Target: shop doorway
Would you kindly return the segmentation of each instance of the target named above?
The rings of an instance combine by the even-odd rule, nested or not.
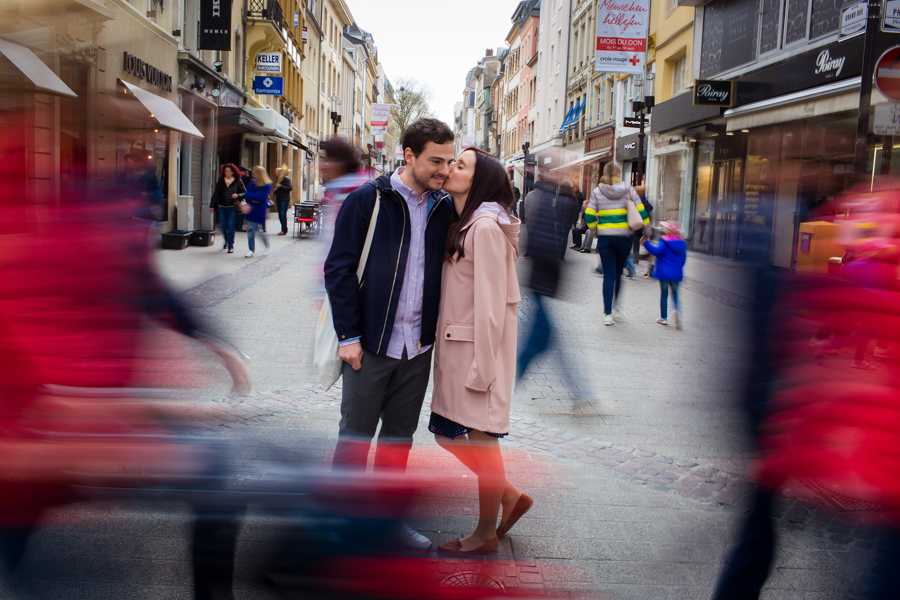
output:
[[[732,160],[715,163],[712,189],[713,193],[710,203],[709,227],[710,229],[708,253],[712,255],[732,259],[736,258],[738,252],[740,236],[739,226],[741,222],[742,204],[742,165],[740,160]]]

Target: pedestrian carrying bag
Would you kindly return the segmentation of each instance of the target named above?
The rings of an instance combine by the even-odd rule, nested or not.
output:
[[[327,392],[341,375],[343,362],[339,356],[339,341],[334,327],[332,310],[329,298],[326,296],[316,327],[314,345],[314,365],[319,375],[320,384]],[[377,218],[380,208],[380,190],[377,190],[375,203],[362,252],[356,273],[359,281],[361,281],[368,257],[374,234]]]
[[[644,225],[644,220],[640,213],[637,209],[634,202],[630,199],[626,201],[627,215],[627,221],[629,228],[635,231],[642,229]]]

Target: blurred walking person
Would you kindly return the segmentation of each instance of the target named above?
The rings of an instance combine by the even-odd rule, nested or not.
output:
[[[275,182],[273,186],[273,193],[281,227],[281,231],[277,235],[287,235],[287,213],[290,205],[291,199],[292,182],[289,176],[289,170],[285,164],[275,170]]]
[[[631,251],[633,231],[628,222],[627,203],[631,203],[638,211],[643,221],[644,236],[650,236],[649,218],[634,188],[620,179],[621,169],[617,164],[611,161],[605,165],[603,175],[598,186],[592,193],[586,214],[597,219],[588,226],[596,232],[601,263],[595,271],[598,276],[603,276],[604,325],[610,326],[614,324],[612,312],[614,304],[620,293],[622,272]]]
[[[557,234],[560,238],[559,251],[561,260],[565,260],[565,254],[568,247],[568,241],[570,233],[577,226],[580,215],[581,206],[573,192],[572,186],[567,182],[561,182],[558,187],[555,200],[557,217]]]
[[[239,166],[239,175],[241,180],[244,185],[245,189],[249,188],[252,178],[250,170],[244,166]],[[236,208],[236,220],[235,231],[239,231],[246,232],[247,228],[247,224],[245,222],[245,215]]]
[[[664,221],[659,224],[664,228],[665,233],[656,244],[645,237],[641,237],[641,241],[650,254],[656,257],[655,278],[659,280],[660,286],[660,317],[656,322],[662,325],[668,325],[667,315],[669,290],[671,289],[674,308],[672,316],[676,329],[682,329],[682,320],[678,295],[680,283],[683,279],[683,267],[686,261],[687,244],[680,234],[680,229],[676,221]]]
[[[361,172],[361,165],[358,153],[352,146],[338,138],[331,138],[321,144],[320,148],[324,154],[320,161],[321,174],[325,189],[323,207],[325,239],[330,246],[334,223],[341,206],[349,194],[364,184],[368,179],[365,173]]]
[[[559,250],[560,243],[566,243],[558,237],[558,229],[569,217],[563,203],[557,202],[555,179],[556,175],[550,171],[539,174],[539,182],[528,196],[529,209],[527,220],[526,254],[530,259],[531,269],[528,280],[527,287],[535,306],[531,319],[532,327],[524,347],[517,358],[516,382],[522,379],[532,361],[550,348],[553,341],[553,327],[545,306],[546,298],[552,298],[556,296],[562,274],[561,256]],[[582,395],[573,377],[567,362],[561,353],[557,353],[558,363],[563,381],[573,394]]]
[[[213,192],[210,204],[210,212],[214,214],[218,208],[220,226],[224,237],[223,249],[229,253],[233,253],[236,219],[236,206],[243,194],[247,191],[239,175],[239,168],[232,164],[226,163],[221,166],[219,179]]]
[[[252,258],[255,253],[255,237],[258,232],[265,247],[264,255],[268,255],[270,250],[270,243],[265,232],[261,230],[268,212],[268,198],[272,188],[272,182],[263,166],[255,166],[252,170],[253,178],[248,187],[244,197],[251,207],[250,212],[246,214],[245,218],[248,222],[248,251],[244,258]]]
[[[507,481],[498,440],[508,434],[510,405],[516,357],[517,307],[520,297],[515,261],[518,256],[519,220],[510,214],[514,196],[501,164],[488,154],[471,148],[463,151],[452,165],[443,189],[453,197],[454,214],[447,237],[435,355],[435,380],[429,428],[439,445],[448,450],[478,476],[479,516],[477,527],[471,535],[439,546],[438,552],[453,554],[481,554],[498,552],[499,539],[530,507],[533,501]],[[502,506],[501,525],[497,527],[497,515]]]

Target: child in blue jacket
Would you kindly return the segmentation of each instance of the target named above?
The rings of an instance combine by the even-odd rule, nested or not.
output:
[[[642,237],[641,241],[648,252],[656,257],[654,276],[659,280],[661,293],[660,304],[661,317],[656,322],[662,325],[668,325],[667,316],[669,288],[671,287],[674,305],[672,316],[676,328],[681,330],[682,324],[678,294],[679,283],[683,280],[683,267],[686,261],[687,244],[681,236],[678,224],[674,221],[664,221],[660,224],[666,231],[657,244],[652,242],[646,237]]]

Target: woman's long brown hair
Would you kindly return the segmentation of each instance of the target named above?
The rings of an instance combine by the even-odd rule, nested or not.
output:
[[[456,215],[454,206],[454,215],[451,219],[445,249],[445,260],[457,260],[464,257],[463,245],[465,240],[465,232],[461,233],[461,229],[465,226],[476,210],[485,202],[496,202],[501,204],[508,212],[514,201],[514,197],[507,174],[498,160],[490,154],[475,148],[468,148],[464,151],[471,151],[475,153],[476,161],[471,186],[461,215]]]

